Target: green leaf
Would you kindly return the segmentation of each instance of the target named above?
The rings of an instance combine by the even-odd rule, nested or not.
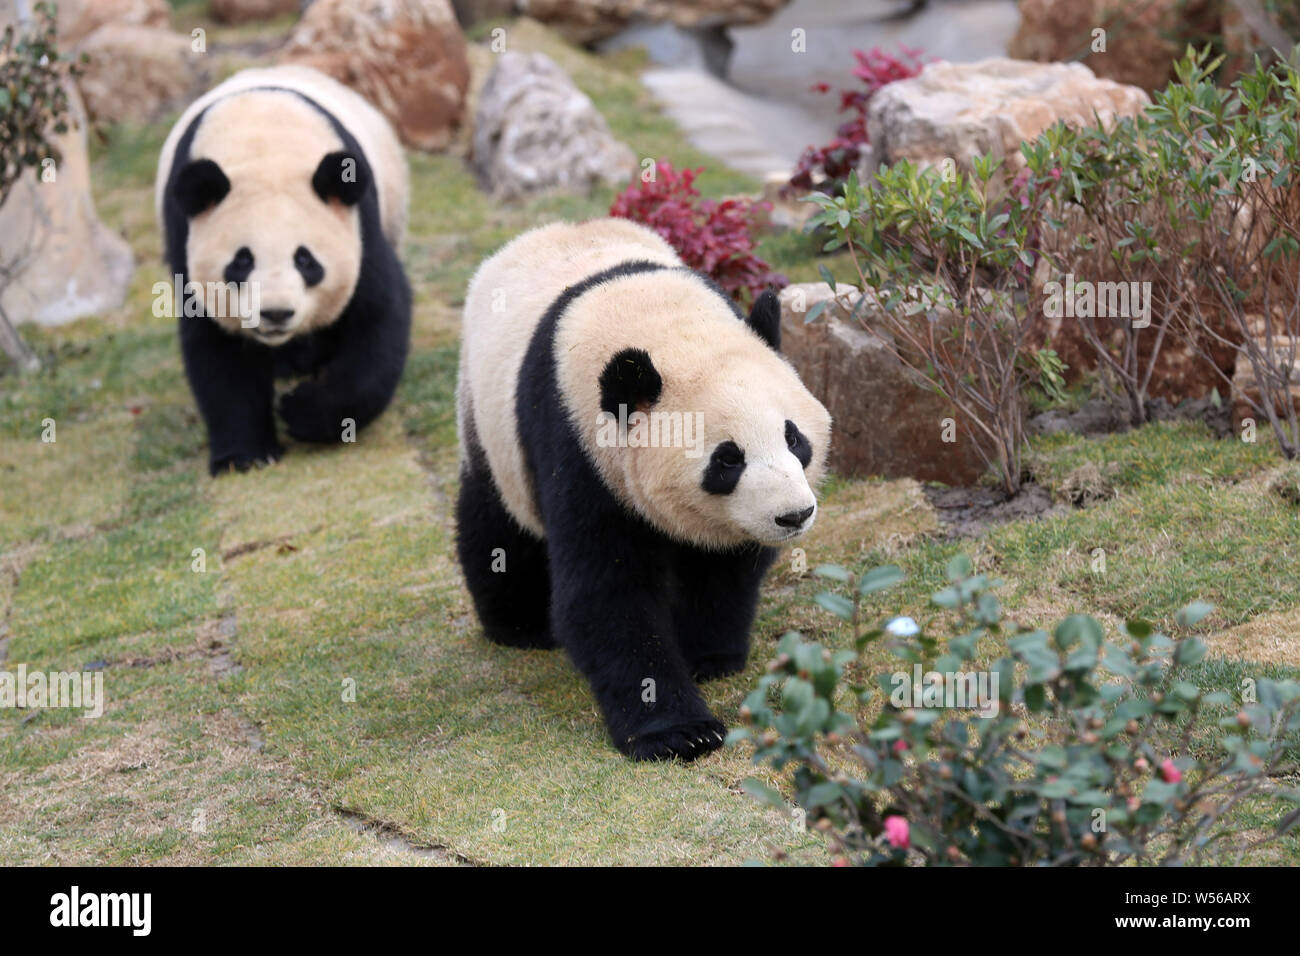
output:
[[[820,592],[815,596],[814,600],[819,606],[846,621],[852,621],[854,606],[852,602],[842,596],[829,592]]]
[[[863,575],[859,583],[859,594],[864,595],[888,588],[902,581],[905,576],[903,571],[897,565],[887,565],[875,568]]]
[[[1178,643],[1175,655],[1175,662],[1180,666],[1192,666],[1204,658],[1207,651],[1207,647],[1204,642],[1197,638],[1188,638]]]
[[[781,810],[787,809],[785,801],[777,791],[755,778],[746,778],[741,784],[742,790],[756,800],[760,802]]]
[[[824,264],[818,264],[818,270],[823,280],[830,288],[832,292],[836,292],[837,287],[835,278]]]
[[[1186,628],[1194,627],[1199,622],[1211,613],[1214,609],[1213,605],[1200,601],[1194,601],[1181,609],[1175,614],[1175,619],[1179,626]]]
[[[843,583],[847,583],[852,577],[851,573],[846,569],[839,565],[827,564],[821,564],[812,569],[812,574],[816,576],[830,579]]]
[[[945,571],[948,580],[955,581],[968,577],[972,571],[972,564],[970,559],[967,555],[960,553],[953,556],[947,563]]]
[[[823,300],[814,304],[807,312],[804,319],[805,324],[811,323],[824,312],[829,303],[829,300]]]

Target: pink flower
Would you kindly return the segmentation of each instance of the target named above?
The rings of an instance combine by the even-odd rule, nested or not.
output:
[[[898,739],[893,744],[892,748],[896,754],[903,754],[909,749],[909,745],[903,739]]]
[[[907,849],[910,845],[910,830],[908,821],[902,816],[895,815],[884,818],[884,833],[889,844],[896,849]]]
[[[1167,783],[1179,783],[1183,778],[1181,771],[1176,767],[1172,759],[1168,758],[1162,762],[1159,769],[1162,779]]]

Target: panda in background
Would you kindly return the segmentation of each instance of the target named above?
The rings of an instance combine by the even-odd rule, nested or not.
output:
[[[188,380],[208,430],[211,473],[273,462],[284,452],[275,433],[275,377],[308,376],[279,400],[278,409],[290,436],[299,441],[336,442],[377,417],[390,401],[402,372],[410,342],[411,292],[395,250],[405,233],[409,185],[404,153],[386,120],[359,95],[319,72],[299,65],[241,71],[194,102],[169,133],[159,160],[155,202],[172,273],[202,286],[202,309],[178,309],[181,347]],[[241,300],[232,290],[252,290]]]
[[[811,528],[830,438],[830,417],[779,353],[779,306],[771,291],[759,296],[747,320],[712,282],[689,269],[657,234],[624,219],[541,227],[518,237],[482,264],[467,288],[457,396],[461,456],[457,552],[487,637],[513,647],[563,647],[590,682],[615,746],[634,759],[693,759],[722,745],[725,728],[709,711],[693,681],[733,673],[745,666],[761,581],[781,546]],[[658,442],[643,426],[658,414]]]

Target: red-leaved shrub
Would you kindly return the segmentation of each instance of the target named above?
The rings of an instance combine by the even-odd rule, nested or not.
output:
[[[764,290],[769,288],[780,289],[788,283],[786,277],[772,271],[769,264],[754,254],[754,242],[750,234],[756,224],[755,212],[771,208],[770,204],[739,198],[717,201],[702,199],[693,182],[701,169],[675,170],[669,162],[656,163],[653,177],[647,182],[643,175],[614,199],[609,215],[630,219],[652,228],[676,250],[687,266],[710,277],[729,295],[739,302],[747,303]]]
[[[862,83],[861,87],[840,90],[840,111],[852,114],[837,130],[835,139],[823,146],[809,146],[800,157],[794,173],[785,189],[786,193],[816,190],[833,193],[860,161],[862,147],[869,142],[867,127],[867,106],[872,96],[887,84],[919,74],[924,66],[922,51],[900,46],[902,57],[886,53],[876,47],[869,51],[853,50],[856,65],[851,72]],[[828,84],[819,83],[812,88],[823,95],[831,90]]]

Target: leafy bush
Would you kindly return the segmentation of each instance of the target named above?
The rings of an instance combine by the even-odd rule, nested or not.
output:
[[[725,291],[737,301],[748,302],[765,289],[785,287],[787,280],[753,252],[755,245],[750,233],[756,228],[756,211],[771,208],[769,204],[736,197],[720,201],[702,200],[693,183],[701,169],[676,170],[665,161],[657,163],[652,176],[641,178],[616,197],[610,208],[610,215],[629,219],[651,227],[674,248],[688,266],[711,277]]]
[[[847,247],[864,292],[851,311],[856,318],[867,304],[882,318],[891,337],[885,339],[898,359],[925,377],[957,410],[978,436],[976,447],[1010,494],[1020,489],[1024,420],[1023,388],[1033,379],[1055,383],[1054,355],[1033,356],[1026,343],[1035,314],[1026,292],[1059,174],[1043,154],[1033,156],[1011,191],[999,161],[987,156],[974,158],[971,171],[921,169],[906,160],[880,170],[865,187],[851,173],[841,196],[809,195],[822,208],[809,220],[808,229],[826,228],[832,236],[825,249]],[[814,306],[805,318],[811,322],[821,311]]]
[[[837,128],[835,138],[827,145],[807,147],[798,160],[795,170],[784,191],[788,193],[816,190],[829,193],[837,192],[862,159],[862,149],[868,144],[867,109],[870,99],[881,88],[889,83],[919,74],[924,66],[921,51],[901,46],[902,56],[894,56],[876,47],[869,51],[853,50],[856,64],[851,72],[861,83],[860,87],[839,90],[840,111],[851,116]],[[830,86],[821,82],[812,89],[823,94],[830,92]]]
[[[1300,329],[1300,186],[1292,172],[1300,150],[1300,77],[1293,65],[1281,62],[1242,75],[1226,90],[1211,79],[1220,61],[1190,50],[1176,68],[1178,81],[1156,94],[1152,108],[1105,129],[1070,130],[1058,125],[1024,148],[1063,170],[1057,197],[1064,222],[1051,221],[1060,241],[1057,255],[1112,274],[1098,278],[1150,283],[1150,325],[1120,319],[1076,318],[1103,369],[1124,389],[1133,425],[1146,421],[1148,392],[1160,348],[1167,335],[1178,337],[1220,375],[1225,393],[1232,388],[1232,356],[1251,367],[1254,389],[1242,395],[1258,417],[1269,421],[1284,453],[1293,458],[1300,450],[1300,424],[1293,389]]]
[[[1250,849],[1296,827],[1300,810],[1289,813],[1264,838],[1242,841],[1228,819],[1234,808],[1266,791],[1290,744],[1300,741],[1300,684],[1261,678],[1243,703],[1220,691],[1207,693],[1185,678],[1207,649],[1195,635],[1172,640],[1141,621],[1128,621],[1119,644],[1106,641],[1101,623],[1083,614],[1067,617],[1051,633],[1004,623],[993,580],[973,572],[968,558],[958,555],[947,565],[948,586],[931,596],[937,615],[921,625],[901,617],[855,636],[857,651],[832,652],[791,632],[781,639],[776,658],[740,710],[745,726],[730,733],[729,741],[752,741],[755,761],[793,770],[794,800],[828,837],[839,861],[876,865],[1101,865],[1199,862]],[[861,598],[903,579],[898,567],[877,568],[856,580],[843,568],[822,565],[815,573],[848,586],[850,597],[825,591],[817,602],[860,630]],[[867,646],[884,641],[906,670],[876,678],[887,702],[878,706],[873,689],[857,684],[857,657]],[[926,693],[968,693],[982,677],[987,697],[974,696],[986,712],[939,706]],[[1196,602],[1176,615],[1180,628],[1191,628],[1212,609]],[[759,799],[784,808],[780,794],[751,779],[744,787]],[[980,643],[992,639],[1004,654],[979,671]],[[1300,791],[1277,790],[1278,795],[1300,803]],[[923,694],[914,692],[914,674],[923,672]]]

